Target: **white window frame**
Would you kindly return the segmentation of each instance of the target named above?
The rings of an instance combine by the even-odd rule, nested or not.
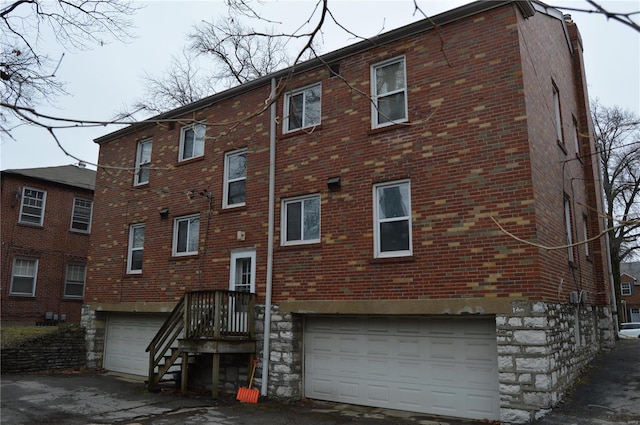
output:
[[[371,109],[371,116],[372,128],[379,128],[399,123],[408,121],[408,89],[406,69],[406,59],[404,55],[403,56],[395,57],[373,65],[371,67],[371,74],[370,78],[371,84],[371,94],[372,102]],[[403,68],[404,87],[403,88],[390,91],[381,95],[378,94],[377,79],[376,71],[381,68],[402,62]],[[402,118],[381,123],[379,121],[379,100],[398,94],[399,93],[404,93],[404,117]]]
[[[321,83],[317,83],[286,93],[284,97],[284,101],[283,110],[284,114],[283,127],[283,133],[294,132],[303,129],[320,125],[321,124],[322,104],[322,87]],[[289,128],[292,121],[290,117],[292,113],[290,109],[290,98],[302,95],[303,100],[301,125],[299,127]],[[318,87],[320,96],[317,120],[318,121],[308,122],[308,116],[307,112],[308,108],[308,97],[309,92]]]
[[[91,231],[92,213],[93,201],[89,199],[81,198],[74,198],[74,202],[73,206],[71,223],[70,228],[71,231],[82,233],[90,233]],[[86,224],[87,228],[85,229],[73,227],[78,224]],[[88,209],[88,217],[82,214],[86,211],[82,211],[82,209]],[[78,212],[77,209],[81,209],[82,212]],[[84,203],[84,205],[77,205],[80,203]]]
[[[25,186],[22,191],[20,212],[19,219],[19,223],[23,224],[39,226],[43,226],[45,213],[47,190],[38,189],[31,187]],[[25,207],[39,210],[39,221],[24,220],[22,216],[33,217],[38,217],[38,216],[32,213],[25,212]],[[42,198],[35,197],[27,194],[28,191],[40,193],[42,194]],[[40,205],[36,204],[40,203]]]
[[[574,145],[575,143],[576,156],[580,157],[580,153],[581,153],[580,149],[579,134],[578,125],[577,121],[575,117],[572,117],[573,129]]]
[[[583,215],[583,225],[584,243],[584,247],[585,257],[589,257],[590,253],[589,248],[589,238],[588,223],[588,219],[587,215]]]
[[[628,296],[632,295],[633,291],[632,290],[632,282],[621,282],[621,295],[624,296]]]
[[[373,185],[373,203],[374,209],[373,213],[374,219],[374,254],[376,258],[400,257],[413,255],[412,246],[412,221],[411,198],[411,193],[410,180],[401,180],[399,181],[389,182]],[[380,218],[379,209],[379,191],[391,187],[400,187],[406,185],[408,193],[408,214],[402,217]],[[380,227],[382,223],[393,222],[399,221],[408,221],[408,249],[404,250],[390,251],[382,251],[381,236]]]
[[[574,262],[574,256],[573,239],[573,235],[571,223],[571,208],[570,199],[566,194],[564,197],[564,208],[563,206],[564,213],[564,217],[566,233],[566,237],[568,249],[568,258],[570,262]]]
[[[127,260],[127,274],[141,274],[143,269],[143,263],[141,264],[140,269],[133,269],[133,256],[134,252],[142,251],[143,259],[144,262],[144,233],[146,230],[144,223],[140,223],[131,225],[129,231],[128,249]],[[142,228],[143,234],[142,246],[134,246],[135,236],[135,232]]]
[[[30,297],[34,297],[36,288],[38,267],[39,263],[39,259],[35,258],[25,257],[14,257],[13,264],[11,274],[11,282],[10,295],[19,296]],[[32,279],[32,289],[31,293],[25,292],[18,292],[14,291],[14,283],[15,277],[28,277]],[[16,272],[16,263],[19,261],[24,261],[33,262],[33,276],[25,275],[18,275]]]
[[[87,269],[86,264],[82,263],[68,263],[67,266],[65,280],[64,294],[64,298],[73,299],[83,299],[84,295],[84,291],[86,283],[86,273]],[[71,280],[75,277],[69,276],[71,275],[70,270],[71,267],[82,267],[82,280]],[[74,285],[82,287],[82,295],[68,295],[67,290],[69,285]]]
[[[199,123],[195,124],[192,124],[181,128],[180,144],[179,149],[179,162],[191,160],[191,159],[201,157],[204,155],[206,132],[206,125]],[[185,134],[190,130],[194,132],[193,150],[186,157],[185,148]]]
[[[561,105],[559,90],[554,82],[552,83],[554,114],[555,128],[557,141],[564,144],[562,130]]]
[[[290,245],[295,245],[319,243],[321,240],[321,198],[319,194],[303,196],[283,200],[281,210],[281,245],[285,246]],[[304,232],[305,202],[309,200],[317,200],[318,206],[318,237],[306,239]],[[301,203],[300,215],[301,213],[300,222],[301,227],[300,231],[301,239],[297,240],[287,240],[288,227],[289,205]]]
[[[256,271],[256,249],[251,249],[249,250],[242,250],[232,251],[230,257],[230,267],[229,286],[229,290],[233,291],[237,291],[237,280],[236,282],[237,264],[238,260],[249,258],[251,262],[250,269],[250,276],[249,293],[255,293]]]
[[[241,149],[225,153],[224,164],[224,175],[223,198],[223,208],[232,208],[244,206],[246,205],[246,174],[247,168],[245,163],[245,171],[244,176],[240,177],[232,178],[229,177],[229,170],[230,172],[229,163],[231,158],[240,155],[244,155],[246,163],[247,159],[247,149]],[[233,203],[234,204],[229,203],[229,188],[232,183],[240,182],[241,181],[245,181],[245,201],[241,202]]]
[[[194,215],[184,216],[175,218],[174,221],[173,242],[172,245],[172,255],[176,257],[181,256],[197,255],[199,251],[199,228],[200,222],[199,213]],[[186,239],[187,241],[186,250],[183,252],[178,250],[178,242],[179,224],[185,221],[188,223]],[[191,235],[194,230],[192,228],[192,224],[194,219],[198,219],[198,228],[197,230],[198,236],[195,250],[189,250],[189,240]]]
[[[153,138],[149,138],[139,141],[137,145],[136,156],[135,170],[134,181],[134,186],[144,185],[149,183],[150,179],[150,169],[151,159],[153,147]],[[143,146],[148,144],[151,146],[148,159],[142,158],[143,150]],[[141,170],[146,170],[148,171],[146,180],[142,180],[140,176]]]

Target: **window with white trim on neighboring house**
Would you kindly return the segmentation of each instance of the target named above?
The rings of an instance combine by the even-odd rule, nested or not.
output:
[[[375,257],[389,257],[408,256],[412,255],[412,235],[411,212],[410,181],[400,181],[374,185],[373,189],[374,203],[374,229]]]
[[[319,125],[321,121],[321,84],[316,84],[286,93],[284,97],[284,124],[283,128],[285,133],[314,126]]]
[[[246,149],[242,149],[225,154],[224,180],[223,195],[223,208],[237,207],[245,205],[246,187],[247,155]]]
[[[145,224],[135,224],[130,226],[128,250],[127,263],[127,274],[138,274],[142,273],[143,259],[144,246],[145,228]]]
[[[371,66],[372,98],[372,128],[377,128],[408,120],[407,91],[405,64],[405,57],[394,58]]]
[[[320,242],[320,195],[314,195],[284,200],[282,201],[282,214],[281,235],[282,245],[290,245]]]
[[[147,140],[140,141],[137,146],[135,170],[134,181],[134,185],[148,184],[150,177],[150,171],[152,147],[152,139],[145,139]]]
[[[44,222],[44,216],[47,192],[44,190],[40,190],[28,187],[24,187],[22,192],[21,207],[20,211],[19,222],[25,224],[29,224],[42,226]]]
[[[86,277],[86,265],[81,263],[73,263],[67,265],[67,269],[65,282],[64,297],[67,298],[75,298],[82,299],[84,294],[85,281]]]
[[[203,124],[195,124],[184,127],[181,129],[180,150],[179,160],[182,161],[202,156],[204,155],[205,139],[206,126]]]
[[[84,233],[90,233],[92,214],[92,200],[90,200],[79,198],[75,198],[72,213],[71,230]]]
[[[38,259],[18,257],[14,258],[11,279],[10,295],[28,296],[32,297],[35,296],[35,290],[37,277]]]
[[[198,215],[190,215],[192,216],[179,217],[174,220],[173,252],[173,256],[181,256],[198,254],[199,230],[200,221]]]
[[[621,285],[621,295],[625,296],[629,296],[632,295],[633,292],[632,283],[628,282],[622,282]]]

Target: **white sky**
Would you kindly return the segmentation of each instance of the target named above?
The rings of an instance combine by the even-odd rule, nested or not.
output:
[[[172,55],[179,56],[186,42],[186,35],[197,22],[227,13],[224,1],[156,1],[140,3],[146,5],[133,16],[136,38],[125,44],[116,42],[88,51],[66,53],[57,74],[67,85],[68,96],[60,97],[53,107],[44,104],[37,108],[41,112],[69,118],[103,121],[111,119],[115,113],[130,105],[144,94],[142,78],[146,73],[156,76],[168,67]],[[619,23],[607,20],[601,15],[570,12],[582,33],[589,94],[592,99],[598,98],[605,107],[617,105],[640,115],[640,33]],[[361,0],[330,0],[329,5],[336,18],[353,32],[363,37],[367,37],[396,28],[422,18],[413,14],[413,1],[405,0],[367,1]],[[0,144],[0,169],[32,168],[72,164],[78,162],[62,153],[46,130],[22,126],[12,132],[15,141],[3,135]],[[57,131],[58,136],[64,147],[75,156],[92,163],[97,161],[98,148],[93,139],[116,130],[114,126],[85,129],[77,128]],[[281,21],[290,30],[303,24],[312,11],[316,1],[307,0],[271,1],[265,1],[263,16],[275,21]],[[358,41],[334,27],[325,29],[322,50],[326,53]],[[419,4],[424,12],[432,16],[470,1],[421,0]],[[640,0],[612,1],[600,1],[611,11],[640,11]],[[588,7],[586,0],[548,0],[548,4],[556,6]],[[59,57],[63,50],[52,40],[45,40],[50,57]],[[257,28],[264,29],[265,25],[257,23]]]

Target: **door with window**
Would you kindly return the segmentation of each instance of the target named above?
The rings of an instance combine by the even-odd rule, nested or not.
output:
[[[243,250],[231,252],[230,277],[229,290],[242,293],[255,293],[256,255],[255,250]],[[249,328],[248,323],[248,316],[249,298],[241,295],[232,293],[229,298],[227,320],[228,318],[228,330],[231,332],[248,332]]]

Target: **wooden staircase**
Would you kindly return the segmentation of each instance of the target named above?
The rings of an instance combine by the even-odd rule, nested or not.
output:
[[[213,357],[212,396],[217,398],[218,392],[220,354],[241,353],[249,354],[249,364],[252,363],[255,350],[255,294],[242,292],[215,290],[216,291],[193,291],[185,293],[146,349],[149,354],[149,371],[147,385],[149,391],[154,391],[165,375],[177,366],[181,368],[181,391],[185,395],[188,385],[188,373],[189,357],[197,354],[210,353]]]

